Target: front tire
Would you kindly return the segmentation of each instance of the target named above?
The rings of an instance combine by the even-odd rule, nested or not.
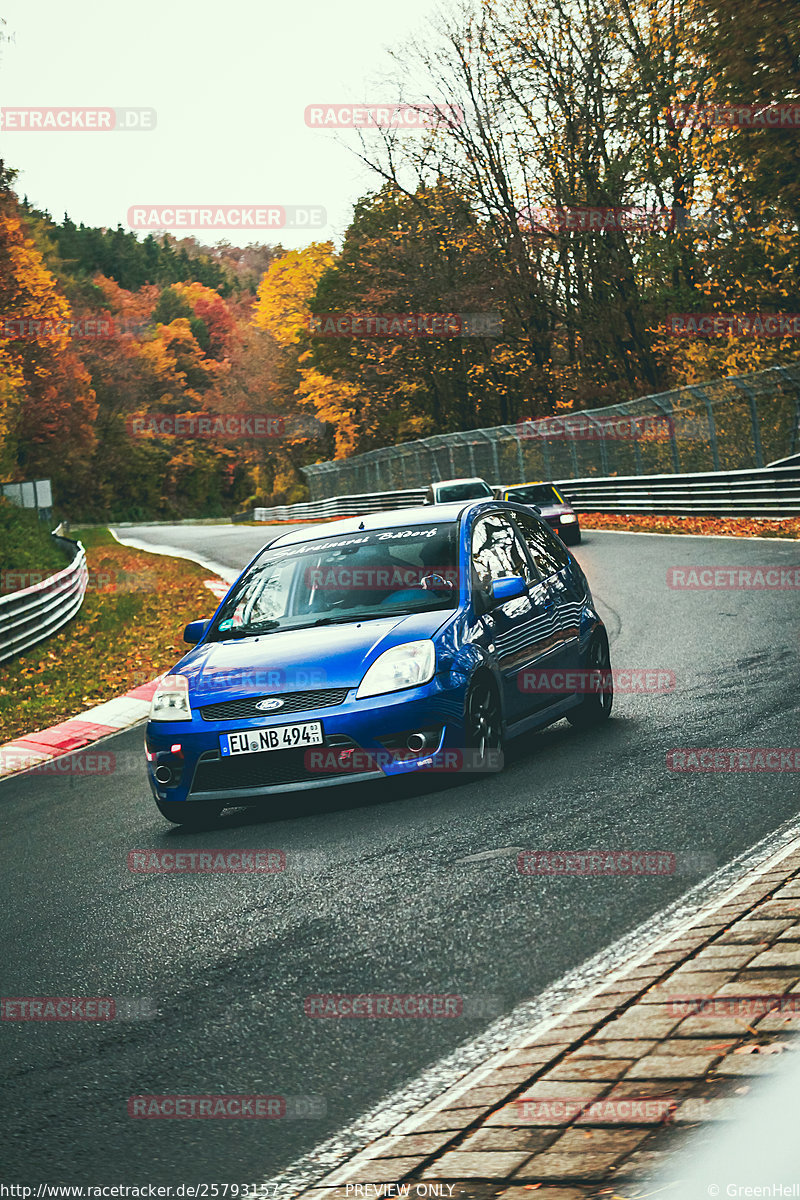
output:
[[[205,828],[217,821],[225,805],[212,802],[175,802],[163,801],[156,799],[155,803],[162,816],[171,823],[189,828]]]
[[[469,773],[490,772],[502,770],[503,762],[503,749],[502,714],[498,691],[490,675],[480,673],[470,684],[465,703],[464,729],[465,733],[465,770]]]
[[[599,630],[593,635],[588,652],[586,670],[598,675],[598,688],[588,692],[579,704],[565,714],[569,723],[578,728],[590,728],[607,720],[611,712],[613,701],[613,681],[607,635],[604,630]]]

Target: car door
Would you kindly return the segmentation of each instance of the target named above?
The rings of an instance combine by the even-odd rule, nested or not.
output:
[[[552,595],[535,570],[519,535],[505,514],[491,513],[476,520],[472,533],[471,573],[473,597],[482,630],[481,642],[497,661],[503,684],[505,719],[512,724],[550,699],[522,688],[522,674],[534,664],[549,667],[555,665],[554,657],[560,650],[560,634]],[[520,575],[526,581],[526,591],[514,599],[499,603],[492,601],[491,581],[510,575]]]
[[[577,573],[570,569],[569,553],[543,520],[537,518],[530,514],[515,511],[513,519],[540,574],[545,580],[555,605],[558,628],[558,665],[566,669],[577,668],[580,664],[580,645],[579,638],[581,613],[586,599],[585,592]]]

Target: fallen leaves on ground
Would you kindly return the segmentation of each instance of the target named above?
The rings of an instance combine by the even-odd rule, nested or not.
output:
[[[582,528],[620,531],[710,535],[729,535],[747,537],[763,537],[800,538],[800,517],[780,519],[745,517],[679,516],[648,514],[620,514],[580,513],[579,518]]]
[[[734,1050],[733,1053],[738,1055],[745,1054],[772,1054],[781,1053],[785,1050],[796,1049],[790,1043],[784,1042],[775,1042],[767,1044],[753,1044],[745,1045]]]

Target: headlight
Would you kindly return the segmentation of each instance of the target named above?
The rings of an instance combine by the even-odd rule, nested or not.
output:
[[[158,685],[152,699],[149,717],[150,721],[185,721],[193,719],[189,699],[188,677],[180,674],[166,675]]]
[[[577,522],[577,517],[573,514],[565,514],[560,517],[560,522],[563,524]]]
[[[435,650],[432,640],[421,640],[403,644],[386,651],[375,661],[367,671],[357,691],[356,699],[388,693],[421,685],[430,681],[434,675],[435,665]]]

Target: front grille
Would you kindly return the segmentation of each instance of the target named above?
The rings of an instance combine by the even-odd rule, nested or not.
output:
[[[280,786],[309,781],[323,782],[327,778],[354,773],[350,769],[321,771],[308,769],[305,757],[309,749],[323,751],[330,755],[333,745],[316,747],[290,749],[227,757],[203,757],[198,761],[190,794],[234,790],[249,790],[271,786]],[[336,749],[356,746],[349,738],[336,737]]]
[[[199,711],[203,719],[209,721],[222,721],[252,718],[281,717],[286,714],[334,706],[344,702],[350,689],[344,688],[311,690],[289,693],[278,696],[257,695],[200,707]],[[262,699],[280,698],[283,702],[280,708],[267,712],[261,712],[255,707]]]

